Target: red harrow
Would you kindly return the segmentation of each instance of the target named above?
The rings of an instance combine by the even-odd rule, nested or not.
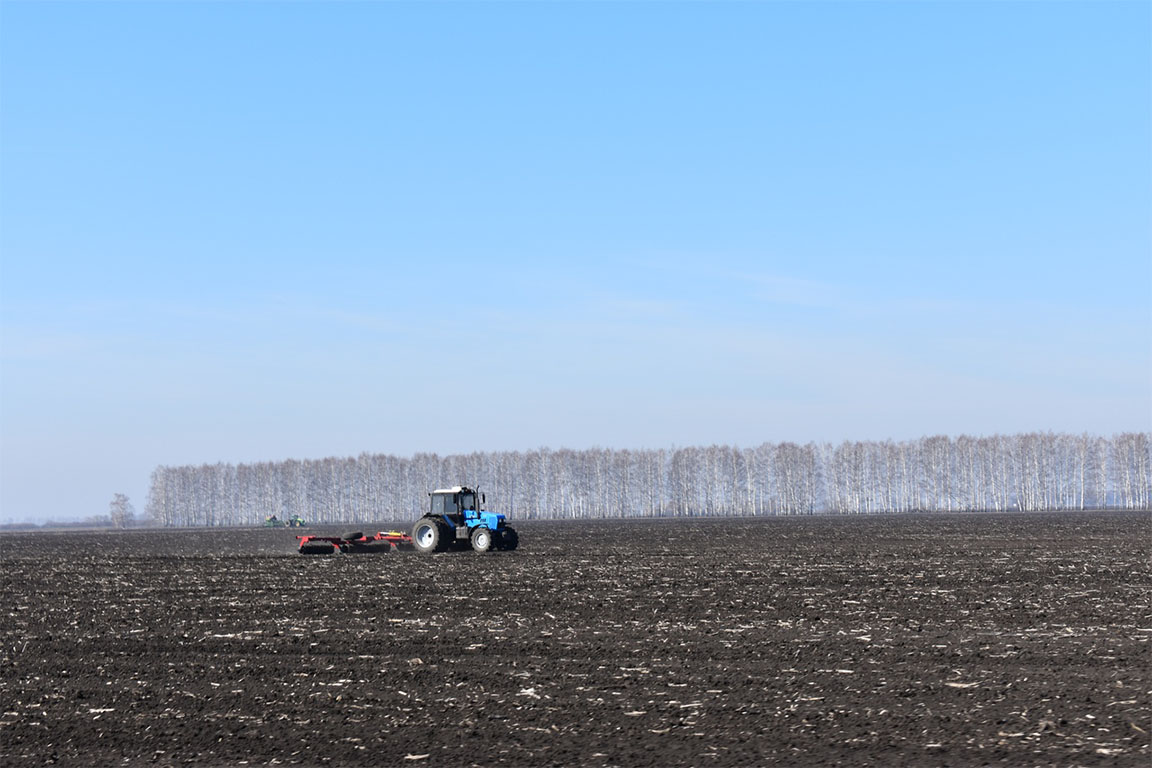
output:
[[[398,531],[388,531],[366,536],[358,531],[341,537],[331,536],[305,535],[296,537],[299,541],[299,553],[309,555],[326,555],[334,553],[337,548],[343,553],[395,551],[414,549],[412,536]]]

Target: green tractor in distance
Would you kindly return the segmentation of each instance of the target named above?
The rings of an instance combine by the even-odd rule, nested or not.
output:
[[[305,520],[295,513],[287,520],[280,520],[277,515],[274,514],[269,516],[265,519],[264,526],[277,528],[280,527],[301,528],[306,526]]]

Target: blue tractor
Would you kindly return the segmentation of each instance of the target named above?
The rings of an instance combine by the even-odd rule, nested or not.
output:
[[[417,551],[426,553],[470,547],[477,552],[485,552],[491,549],[509,551],[516,549],[518,545],[518,533],[506,523],[505,515],[481,510],[485,496],[470,488],[461,486],[435,490],[430,493],[431,507],[429,512],[416,522],[412,530],[412,540]]]

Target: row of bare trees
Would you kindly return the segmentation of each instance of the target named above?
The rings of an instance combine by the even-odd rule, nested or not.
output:
[[[719,446],[648,450],[540,450],[445,456],[421,453],[409,458],[367,453],[358,457],[254,464],[159,467],[152,474],[146,513],[154,523],[171,526],[253,525],[274,514],[282,519],[296,513],[312,523],[412,519],[424,513],[429,489],[458,484],[479,485],[491,509],[519,518],[594,518],[598,517],[841,514],[928,511],[1020,511],[1115,508],[1149,509],[1152,480],[1152,433],[1134,432],[1109,437],[1046,433],[969,437],[930,436],[918,440],[827,444],[766,443],[753,448]]]

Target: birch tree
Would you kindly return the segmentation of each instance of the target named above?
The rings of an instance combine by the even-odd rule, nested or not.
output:
[[[109,519],[114,527],[121,528],[126,528],[132,524],[135,518],[135,512],[133,506],[129,500],[129,497],[122,493],[116,493],[109,505]]]

